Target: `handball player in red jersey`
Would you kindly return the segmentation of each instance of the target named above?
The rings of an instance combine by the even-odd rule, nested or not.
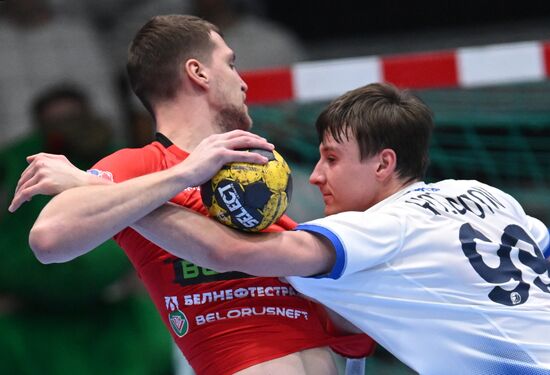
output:
[[[217,272],[197,266],[156,245],[154,236],[148,240],[131,228],[133,222],[147,215],[164,202],[140,205],[142,197],[125,195],[121,201],[116,183],[168,169],[186,159],[204,139],[213,134],[250,129],[252,122],[245,104],[247,86],[236,71],[234,52],[225,44],[218,27],[195,16],[172,15],[154,17],[141,28],[130,45],[127,68],[130,83],[134,92],[150,112],[156,123],[156,140],[142,148],[120,150],[102,159],[87,172],[75,171],[64,157],[41,154],[29,158],[30,165],[23,173],[10,210],[15,211],[22,202],[37,194],[58,194],[40,215],[62,206],[57,218],[64,228],[46,239],[53,250],[43,252],[34,245],[37,258],[44,263],[67,262],[90,251],[103,242],[113,237],[130,259],[176,343],[197,374],[206,375],[283,373],[288,374],[334,374],[337,370],[328,347],[348,357],[362,357],[372,353],[375,343],[364,334],[347,335],[338,331],[318,304],[299,296],[291,286],[275,277],[256,277],[240,272]],[[169,201],[207,215],[198,188],[187,188]],[[231,135],[236,146],[251,147],[266,143],[259,137]],[[49,162],[59,182],[53,186],[36,170],[47,167]],[[295,223],[284,215],[269,231],[281,231],[294,228]],[[241,162],[263,162],[263,157],[254,153],[243,153]],[[129,205],[140,206],[129,217],[123,209]]]

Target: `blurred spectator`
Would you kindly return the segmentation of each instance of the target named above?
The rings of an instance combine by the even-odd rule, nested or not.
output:
[[[253,70],[271,67],[286,66],[305,59],[305,51],[299,40],[292,32],[281,25],[261,16],[261,9],[257,2],[242,0],[192,0],[195,14],[208,20],[219,26],[223,33],[225,41],[236,52],[237,60],[237,67],[240,71]]]
[[[54,87],[38,97],[34,102],[32,108],[32,119],[36,133],[43,143],[42,150],[49,153],[69,155],[73,155],[76,162],[82,165],[91,165],[96,160],[113,150],[111,126],[107,121],[99,116],[92,107],[84,93],[74,86],[69,84]]]
[[[0,2],[0,115],[2,119],[0,127],[0,148],[15,140],[24,136],[31,131],[31,120],[28,110],[31,100],[36,94],[57,83],[68,80],[75,82],[89,91],[99,111],[110,119],[112,124],[120,125],[120,112],[112,80],[112,70],[109,63],[104,56],[93,29],[81,19],[55,18],[46,0],[7,0]],[[120,137],[119,129],[114,129],[116,137]]]
[[[116,90],[122,115],[122,133],[127,146],[134,147],[140,147],[152,141],[154,132],[153,133],[152,119],[128,87],[126,76],[127,48],[137,30],[153,16],[163,14],[189,13],[188,0],[83,0],[76,2],[69,0],[48,0],[57,13],[83,19],[90,24],[94,25],[102,47],[105,51],[112,69],[110,77]]]
[[[66,265],[43,265],[37,261],[28,245],[28,233],[35,219],[49,198],[39,196],[26,203],[14,214],[7,214],[7,206],[21,173],[28,166],[24,157],[40,152],[66,153],[80,168],[86,169],[92,162],[111,150],[110,127],[95,112],[84,93],[74,86],[61,86],[45,92],[33,101],[32,117],[35,131],[0,152],[0,192],[5,192],[0,201],[0,333],[0,351],[2,355],[0,374],[25,374],[60,375],[72,373],[81,375],[112,374],[140,375],[165,374],[172,369],[170,339],[148,298],[134,282],[135,274],[125,255],[112,240],[104,244],[97,250]]]

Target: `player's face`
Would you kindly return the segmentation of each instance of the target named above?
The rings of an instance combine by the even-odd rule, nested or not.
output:
[[[323,141],[319,148],[320,152],[320,157],[310,177],[310,182],[318,187],[322,194],[325,206],[324,215],[329,215],[346,211],[364,211],[376,203],[380,192],[375,173],[378,166],[378,162],[376,156],[361,161],[358,145],[354,137],[340,143],[336,142],[329,134]]]
[[[247,86],[238,73],[235,67],[235,54],[227,45],[223,39],[219,34],[212,32],[211,37],[215,45],[212,56],[212,59],[209,67],[212,75],[212,103],[218,112],[217,117],[217,121],[221,131],[227,131],[238,129],[249,130],[252,125],[252,121],[248,113],[248,109],[245,103]]]

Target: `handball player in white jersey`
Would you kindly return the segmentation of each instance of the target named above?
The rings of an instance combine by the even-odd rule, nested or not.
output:
[[[320,142],[320,158],[310,178],[323,194],[326,217],[299,225],[295,231],[260,234],[239,232],[180,207],[164,205],[142,220],[139,215],[139,204],[167,200],[187,186],[196,186],[211,177],[223,163],[243,158],[242,152],[234,149],[245,146],[247,137],[259,147],[258,140],[241,131],[215,135],[202,142],[186,160],[164,172],[120,183],[120,195],[140,196],[142,201],[121,208],[128,224],[145,236],[161,242],[163,248],[196,264],[219,271],[239,271],[260,276],[284,276],[301,293],[320,302],[346,320],[353,327],[368,334],[404,363],[421,374],[550,374],[550,312],[549,235],[547,227],[540,221],[527,215],[517,201],[506,193],[477,181],[448,180],[427,184],[422,181],[428,164],[428,150],[433,124],[431,110],[416,97],[387,84],[371,84],[346,93],[333,101],[320,115],[316,124]],[[56,233],[55,221],[44,210],[35,226],[36,234]],[[48,251],[48,246],[35,243],[38,251]],[[151,228],[161,226],[165,232],[162,236]]]

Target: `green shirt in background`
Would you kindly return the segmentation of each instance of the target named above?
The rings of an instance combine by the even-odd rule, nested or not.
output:
[[[39,213],[51,197],[37,196],[24,204],[13,214],[7,211],[21,173],[27,167],[26,156],[43,151],[43,142],[39,136],[34,135],[0,151],[0,299],[7,296],[16,303],[13,309],[0,306],[0,352],[3,357],[0,361],[0,374],[38,374],[44,375],[87,374],[115,374],[142,375],[171,373],[171,351],[170,338],[153,305],[144,292],[140,291],[115,302],[110,302],[105,299],[106,288],[134,272],[124,253],[113,240],[109,240],[93,251],[68,263],[44,265],[37,261],[28,244],[28,234]],[[84,169],[90,167],[68,156],[77,167]]]

